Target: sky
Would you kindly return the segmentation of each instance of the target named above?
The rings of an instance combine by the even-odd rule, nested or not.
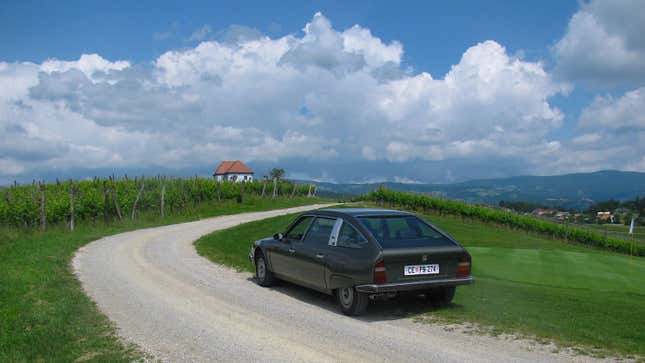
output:
[[[84,2],[4,1],[0,6],[0,184],[36,179],[81,178],[111,174],[210,175],[221,160],[242,160],[263,176],[270,167],[283,167],[290,178],[343,182],[389,181],[443,183],[472,179],[527,175],[546,175],[614,169],[645,172],[645,1],[557,1],[345,2],[213,2]]]

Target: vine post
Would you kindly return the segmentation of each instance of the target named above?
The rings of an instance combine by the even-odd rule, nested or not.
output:
[[[140,199],[142,195],[145,184],[145,180],[142,178],[141,186],[140,187],[135,200],[132,207],[131,216],[131,220],[135,221],[135,215],[137,206]]]
[[[265,177],[262,182],[262,189],[261,196],[259,197],[264,198],[265,194],[266,187],[267,181]]]
[[[75,199],[76,187],[73,182],[74,181],[70,180],[69,199],[70,197],[70,216],[69,229],[74,232],[75,226],[75,218],[74,203]]]
[[[120,207],[118,201],[116,194],[116,185],[114,182],[114,177],[110,177],[111,184],[110,193],[112,197],[112,199],[116,209],[117,215],[120,221],[122,221],[123,220]]]
[[[40,223],[41,231],[45,231],[46,229],[47,224],[46,217],[46,197],[45,192],[46,190],[45,183],[41,181],[39,181],[40,197]]]
[[[161,217],[164,217],[165,215],[165,195],[166,189],[165,182],[162,186],[161,192],[160,209]]]
[[[108,194],[107,181],[103,180],[102,188],[103,200],[103,211],[104,223],[107,224],[109,223],[108,208]]]

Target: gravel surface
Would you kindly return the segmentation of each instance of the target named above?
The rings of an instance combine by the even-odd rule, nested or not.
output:
[[[103,238],[79,249],[73,261],[73,267],[86,292],[115,324],[121,337],[128,342],[134,343],[159,360],[177,362],[195,361],[292,362],[344,361],[449,362],[481,361],[495,362],[588,361],[592,358],[572,355],[568,352],[553,353],[553,347],[450,330],[440,325],[416,323],[404,317],[394,304],[377,304],[362,317],[353,318],[340,315],[332,297],[284,283],[274,288],[262,288],[254,283],[251,275],[214,264],[196,253],[193,242],[202,235],[250,221],[319,208],[322,204],[279,210],[218,217],[193,222],[134,231]]]

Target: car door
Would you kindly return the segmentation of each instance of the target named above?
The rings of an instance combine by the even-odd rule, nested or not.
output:
[[[304,285],[319,289],[326,289],[325,276],[325,261],[326,253],[332,232],[337,219],[328,217],[316,217],[309,228],[304,239],[299,242],[294,242],[293,247],[296,251],[293,255],[293,260],[294,278]]]
[[[366,283],[372,281],[374,264],[378,251],[358,229],[350,222],[340,219],[336,225],[337,231],[331,235],[337,235],[336,239],[330,240],[329,247],[326,254],[326,277],[330,285],[328,288],[333,289],[339,287],[344,287],[348,284],[361,283]]]
[[[293,224],[285,234],[282,241],[274,246],[269,252],[272,271],[278,275],[279,275],[289,278],[295,273],[297,273],[297,269],[294,269],[293,262],[293,254],[295,253],[294,244],[302,242],[309,227],[314,218],[313,216],[302,216]]]

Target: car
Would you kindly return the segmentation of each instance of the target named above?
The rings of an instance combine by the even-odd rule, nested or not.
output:
[[[456,240],[436,226],[409,212],[394,210],[359,208],[318,209],[299,215],[283,232],[278,232],[271,237],[255,241],[250,248],[249,259],[255,266],[255,276],[258,284],[265,287],[270,286],[280,279],[335,296],[342,312],[347,315],[359,315],[365,312],[370,300],[382,298],[393,298],[400,294],[412,294],[423,295],[434,305],[448,305],[454,297],[456,286],[470,284],[474,281],[471,275],[471,256]]]

